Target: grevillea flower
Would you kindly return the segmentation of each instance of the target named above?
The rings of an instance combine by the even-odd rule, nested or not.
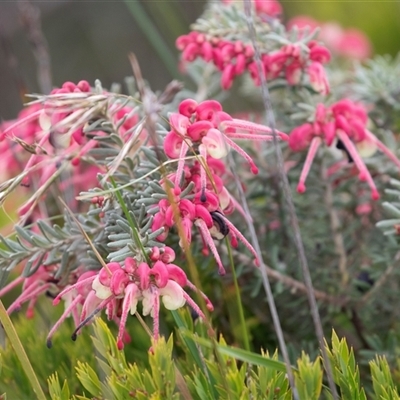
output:
[[[216,159],[220,159],[226,156],[230,147],[243,156],[250,165],[252,172],[256,174],[259,170],[250,156],[239,146],[231,139],[244,139],[258,141],[271,141],[273,138],[272,130],[266,126],[246,121],[234,119],[228,114],[224,112],[220,103],[214,100],[208,100],[199,104],[190,98],[181,102],[179,109],[179,113],[174,113],[170,114],[169,119],[171,130],[166,137],[164,143],[164,149],[167,156],[173,159],[179,159],[178,170],[176,178],[179,184],[182,174],[182,169],[185,161],[184,158],[190,148],[198,152],[205,159],[209,156]],[[276,130],[277,139],[287,140],[287,135]]]
[[[237,238],[241,240],[254,256],[257,264],[257,256],[252,246],[230,221],[226,218],[223,207],[225,204],[225,209],[228,213],[233,211],[233,205],[229,193],[224,193],[227,199],[219,197],[216,193],[206,187],[202,187],[197,191],[195,185],[187,186],[183,191],[185,197],[181,197],[182,193],[181,189],[177,186],[172,190],[173,196],[173,203],[171,204],[169,198],[160,200],[157,206],[157,211],[154,216],[152,230],[156,231],[163,227],[165,232],[156,238],[161,241],[165,240],[170,229],[180,224],[186,241],[189,245],[192,240],[192,230],[193,226],[197,227],[203,242],[203,254],[208,256],[208,249],[210,249],[217,263],[220,275],[225,274],[225,270],[213,239],[221,240],[229,234],[233,246],[237,247],[238,243]],[[181,239],[180,246],[184,247]],[[187,190],[188,187],[193,190]]]
[[[49,181],[57,175],[62,164],[65,171],[62,184],[58,187],[63,190],[71,190],[74,197],[80,192],[97,184],[97,175],[100,171],[99,166],[93,166],[81,162],[82,158],[92,149],[99,145],[98,141],[84,133],[86,121],[82,116],[87,110],[70,106],[77,97],[91,96],[91,89],[89,83],[81,80],[79,83],[65,82],[61,88],[54,89],[42,104],[36,103],[30,105],[20,112],[16,120],[3,122],[0,126],[0,149],[4,166],[2,173],[14,176],[20,173],[26,173],[20,185],[30,188],[34,182],[35,192],[39,191],[46,186]],[[112,103],[106,111],[113,123],[119,127],[119,133],[123,141],[127,141],[139,118],[135,109],[128,106],[121,107],[120,104]],[[37,202],[33,195],[18,211],[21,216],[41,217],[34,208]],[[105,132],[98,131],[90,133],[100,136],[104,136]],[[107,92],[104,93],[104,102],[107,98]],[[82,122],[77,123],[81,117]]]
[[[250,40],[246,42],[239,40],[230,40],[217,36],[213,36],[208,32],[193,31],[188,34],[180,36],[176,42],[176,46],[182,53],[182,61],[191,62],[200,57],[207,62],[212,62],[221,73],[221,87],[227,91],[233,83],[236,77],[248,72],[256,85],[260,85],[261,81],[257,65],[254,58],[254,49]],[[269,51],[261,54],[262,68],[267,80],[273,80],[279,78],[285,79],[289,85],[298,85],[301,81],[303,76],[308,76],[314,88],[319,90],[323,95],[329,92],[328,82],[322,65],[330,61],[330,53],[327,48],[312,41],[306,44],[300,41],[282,45],[275,41],[270,47]],[[274,15],[280,12],[280,4],[273,1],[255,1],[256,9],[265,16],[273,11]]]
[[[148,212],[153,215],[152,232],[161,231],[157,239],[163,242],[167,237],[171,228],[176,227],[189,245],[192,240],[192,228],[196,227],[203,242],[203,254],[207,255],[211,251],[217,263],[220,274],[224,274],[225,270],[213,239],[220,240],[229,235],[232,245],[236,248],[239,239],[255,257],[255,263],[258,264],[258,259],[255,251],[248,241],[226,217],[236,209],[242,212],[241,208],[229,193],[224,184],[223,177],[227,174],[222,159],[232,147],[247,160],[253,173],[257,173],[258,169],[250,156],[231,139],[269,140],[273,138],[271,129],[262,125],[233,118],[222,110],[220,103],[210,100],[199,103],[187,98],[179,104],[178,113],[170,114],[170,124],[172,129],[167,135],[164,142],[164,149],[167,156],[179,160],[176,172],[169,175],[167,180],[162,179],[160,183],[167,194]],[[188,161],[185,157],[189,151],[200,156]],[[287,140],[287,134],[276,131],[277,138]],[[179,244],[184,247],[182,236]]]
[[[307,69],[307,70],[312,88],[317,92],[322,93],[320,94],[327,95],[329,92],[329,83],[327,78],[326,73],[321,63],[317,62],[312,62]]]
[[[370,149],[380,149],[400,170],[400,160],[373,134],[367,128],[367,114],[365,108],[360,104],[355,103],[348,99],[344,99],[327,108],[321,103],[317,107],[313,123],[306,123],[294,129],[291,133],[289,139],[289,146],[294,151],[300,151],[309,148],[297,188],[298,192],[303,193],[306,189],[305,182],[313,160],[320,146],[324,141],[327,146],[331,146],[336,139],[338,147],[346,151],[350,160],[354,162],[359,172],[359,180],[367,182],[371,189],[373,199],[379,199],[379,194],[370,173],[361,157],[364,151],[370,154]]]
[[[5,175],[4,178],[8,178],[21,172],[23,165],[28,161],[30,154],[15,140],[19,139],[28,145],[33,145],[40,142],[42,130],[41,130],[39,122],[39,117],[41,113],[42,106],[38,104],[34,104],[23,109],[18,115],[17,119],[3,122],[0,125],[0,152],[2,156],[2,167],[1,176]]]
[[[138,302],[142,303],[142,312],[143,316],[150,315],[153,319],[153,337],[157,340],[159,336],[159,314],[161,301],[166,309],[175,310],[182,307],[187,303],[201,318],[205,318],[204,314],[183,288],[187,287],[196,291],[194,285],[188,280],[184,271],[178,266],[172,263],[175,258],[175,253],[170,247],[154,248],[150,255],[151,263],[136,260],[132,258],[126,258],[124,265],[114,262],[109,263],[99,271],[86,276],[82,276],[76,283],[67,287],[57,295],[53,302],[55,306],[64,298],[72,294],[64,313],[48,334],[47,343],[51,348],[51,338],[60,325],[70,313],[76,313],[80,307],[80,317],[72,337],[74,341],[81,328],[92,320],[97,313],[104,309],[109,320],[115,320],[119,326],[117,345],[120,350],[124,347],[125,326],[129,314],[134,315],[137,311]],[[207,308],[212,311],[213,307],[211,303],[205,295],[201,293],[206,302]]]

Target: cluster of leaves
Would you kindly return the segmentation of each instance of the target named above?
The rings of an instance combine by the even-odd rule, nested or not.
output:
[[[211,342],[203,323],[193,323],[188,312],[179,311],[174,314],[178,325],[176,347],[171,334],[168,340],[163,338],[153,343],[150,351],[138,358],[136,352],[140,341],[149,339],[141,338],[139,329],[136,341],[122,351],[118,350],[114,335],[104,321],[97,319],[93,327],[93,335],[80,338],[73,347],[65,343],[68,328],[62,328],[56,347],[45,352],[40,359],[31,357],[41,383],[52,400],[89,399],[94,397],[100,399],[149,399],[245,399],[250,397],[260,399],[289,399],[293,397],[286,374],[285,365],[279,360],[276,352],[272,355],[266,352],[259,355],[226,345],[222,337],[218,342]],[[385,356],[378,356],[370,362],[370,373],[367,379],[361,379],[353,349],[333,331],[331,343],[326,345],[334,372],[334,378],[343,399],[382,399],[399,400],[399,369],[391,370]],[[323,384],[323,370],[320,356],[312,360],[304,351],[293,368],[299,400],[310,400],[330,397],[329,390]],[[32,394],[29,384],[25,379],[10,345],[1,358],[1,380],[0,391],[7,389],[7,398],[30,398]],[[31,355],[40,350],[37,338],[25,321],[18,321],[18,326],[27,351]],[[12,382],[18,376],[18,385]],[[135,363],[126,361],[133,358]]]

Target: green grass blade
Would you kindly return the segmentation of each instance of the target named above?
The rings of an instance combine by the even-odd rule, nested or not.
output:
[[[198,350],[195,343],[190,335],[186,334],[182,336],[183,341],[184,339],[185,344],[189,350],[198,367],[203,370],[203,364],[200,357]],[[171,311],[171,312],[175,321],[175,322],[179,329],[183,332],[188,332],[188,331],[187,327],[178,311],[174,310]]]
[[[0,301],[0,321],[21,364],[23,369],[29,380],[31,384],[32,388],[36,395],[39,400],[47,400],[35,373],[25,351],[12,322],[8,315],[6,310],[1,300]]]
[[[252,365],[263,366],[263,367],[272,368],[276,370],[286,372],[286,366],[284,362],[282,362],[264,357],[262,355],[238,348],[237,348],[216,343],[215,345],[219,352],[224,355],[233,357],[234,358],[248,363]],[[194,337],[191,333],[186,330],[182,330],[182,335],[191,337],[193,340],[201,345],[209,348],[213,348],[215,346],[209,340],[202,338],[198,337]],[[293,370],[297,370],[298,368],[292,367]]]
[[[215,388],[216,383],[212,376],[209,372],[207,367],[202,359],[196,344],[193,338],[196,335],[189,331],[187,326],[178,311],[172,310],[171,312],[176,323],[179,329],[182,334],[181,337],[188,349],[199,369],[203,371],[208,383],[209,387],[209,392],[213,399],[218,398]]]
[[[243,343],[245,350],[250,351],[251,350],[250,345],[249,337],[246,323],[244,315],[243,305],[242,305],[240,289],[238,283],[232,252],[230,241],[226,238],[225,242],[227,247],[228,253],[234,284],[238,310],[239,314],[240,323],[243,337],[242,336]]]

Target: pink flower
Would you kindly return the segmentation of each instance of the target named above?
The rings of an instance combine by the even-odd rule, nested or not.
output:
[[[280,3],[276,0],[254,0],[255,7],[257,14],[261,15],[261,16],[265,15],[273,17],[277,17],[281,15],[282,13],[282,7]]]
[[[254,57],[254,49],[250,43],[246,44],[239,40],[234,41],[225,39],[218,36],[213,36],[208,32],[199,32],[193,31],[186,35],[179,37],[176,42],[176,46],[182,53],[182,60],[191,62],[200,57],[207,62],[212,62],[221,73],[221,85],[224,90],[230,90],[235,78],[248,71],[256,86],[260,85],[261,79]],[[323,46],[312,41],[307,44],[310,48],[309,54],[304,48],[304,43],[296,42],[282,46],[277,43],[267,52],[261,54],[263,72],[269,81],[281,77],[286,79],[289,85],[296,85],[300,83],[304,70],[313,62],[317,61],[322,64],[328,62],[330,57],[329,51]],[[260,18],[266,20],[277,17],[283,11],[279,2],[275,0],[254,0],[255,9]]]
[[[9,314],[20,309],[24,303],[28,303],[28,307],[26,313],[27,318],[32,318],[34,315],[34,307],[39,297],[51,289],[57,287],[57,283],[54,279],[53,271],[53,267],[40,266],[32,275],[26,278],[22,276],[17,278],[0,290],[0,298],[18,285],[22,283],[22,292],[12,304],[8,307],[7,312]]]
[[[287,26],[288,29],[293,29],[295,25],[300,31],[300,32],[304,32],[307,28],[310,32],[311,31],[315,30],[319,25],[318,21],[317,21],[311,17],[304,15],[301,15],[294,17],[288,21]]]
[[[325,47],[320,45],[315,41],[311,41],[308,45],[310,52],[309,56],[310,60],[314,62],[318,62],[322,64],[328,63],[330,61],[331,57],[330,51]]]
[[[152,258],[157,260],[153,263],[138,262],[134,259],[126,258],[124,266],[114,262],[108,264],[97,273],[90,272],[90,276],[82,277],[73,285],[69,286],[58,294],[53,303],[57,304],[71,292],[73,295],[64,313],[48,334],[47,343],[51,348],[51,338],[60,325],[71,312],[77,313],[78,307],[82,307],[81,315],[72,336],[74,340],[82,327],[88,323],[100,311],[105,310],[108,318],[116,321],[119,326],[117,345],[120,350],[124,347],[125,327],[129,313],[133,316],[137,311],[137,306],[140,301],[143,305],[143,316],[150,315],[153,319],[153,335],[157,341],[159,334],[159,322],[160,298],[166,309],[173,310],[183,307],[187,303],[204,319],[204,314],[182,287],[187,286],[192,290],[196,290],[193,284],[188,281],[186,275],[182,269],[176,265],[171,263],[174,259],[174,251],[167,247],[157,250],[153,249]],[[208,308],[212,310],[212,304],[205,297]],[[166,263],[161,260],[166,258],[168,262]],[[89,294],[82,295],[82,290]]]
[[[84,110],[72,106],[68,96],[90,95],[90,85],[85,81],[81,81],[77,84],[66,82],[58,89],[54,89],[50,95],[43,104],[33,104],[22,110],[15,121],[6,121],[0,125],[0,151],[2,152],[3,172],[14,175],[21,173],[26,173],[20,185],[29,188],[34,181],[36,192],[46,185],[58,172],[60,164],[67,169],[66,163],[71,164],[71,173],[67,174],[71,178],[63,180],[59,187],[62,190],[71,190],[75,195],[97,183],[98,166],[90,166],[81,159],[96,146],[100,143],[83,133],[86,121],[83,117],[80,127],[76,125]],[[117,109],[114,103],[108,110],[104,110],[119,129],[122,140],[127,140],[138,122],[139,118],[135,110],[127,106]],[[36,219],[41,216],[37,211],[35,199],[31,198],[19,209],[19,214],[26,219],[34,214]],[[104,131],[97,131],[96,135],[106,135]],[[32,146],[32,150],[26,151],[27,145]],[[46,200],[47,190],[41,199]],[[43,219],[49,215],[42,215]]]
[[[229,235],[233,245],[237,247],[237,238],[247,247],[254,256],[257,264],[257,256],[253,248],[236,227],[227,220],[226,216],[236,208],[241,211],[240,207],[227,191],[221,178],[225,172],[225,168],[221,159],[226,155],[229,147],[240,153],[249,163],[253,173],[259,172],[250,156],[241,149],[232,139],[273,140],[271,129],[262,125],[232,118],[222,110],[222,106],[216,101],[205,101],[199,104],[190,99],[186,99],[179,106],[180,113],[170,114],[171,131],[167,134],[164,144],[165,153],[170,157],[179,159],[178,166],[176,172],[168,176],[169,182],[175,182],[175,187],[171,188],[162,180],[160,184],[169,195],[158,202],[155,210],[151,209],[153,232],[160,232],[157,239],[164,241],[172,227],[177,227],[181,237],[180,246],[184,247],[184,241],[189,245],[192,240],[192,227],[196,226],[203,242],[203,254],[208,255],[209,249],[216,260],[220,274],[224,274],[225,270],[213,239],[220,240]],[[188,161],[185,157],[190,148],[196,148],[200,157],[194,161]],[[286,134],[276,131],[276,135],[283,140],[289,139]]]
[[[306,190],[305,181],[309,172],[312,162],[316,154],[318,149],[324,141],[326,145],[330,146],[336,138],[346,151],[356,166],[359,172],[359,180],[367,182],[371,189],[372,193],[372,198],[375,200],[379,198],[379,194],[370,173],[361,157],[357,146],[375,146],[385,154],[400,170],[400,160],[376,137],[366,128],[368,116],[364,107],[347,99],[343,99],[329,107],[319,104],[317,107],[314,122],[313,124],[307,123],[295,128],[292,132],[289,138],[289,146],[294,151],[301,151],[309,146],[309,150],[303,168],[297,188],[298,192],[302,193]]]
[[[253,173],[257,173],[258,170],[250,156],[231,139],[242,139],[270,141],[273,138],[271,129],[262,125],[234,119],[223,111],[221,104],[213,100],[208,100],[201,103],[196,106],[193,100],[189,99],[183,101],[178,108],[184,110],[185,115],[178,113],[171,113],[169,119],[172,130],[167,135],[164,142],[164,150],[168,157],[180,159],[176,181],[178,185],[183,172],[184,158],[190,147],[194,145],[198,146],[200,154],[204,159],[208,156],[218,159],[224,157],[227,153],[229,147],[233,149],[243,156],[248,162]],[[281,132],[276,131],[278,139],[287,140],[287,135]],[[188,115],[189,107],[192,112]]]
[[[371,56],[372,52],[372,47],[370,42],[367,36],[363,32],[356,29],[347,29],[344,33],[338,42],[337,47],[338,53],[346,57],[359,60],[364,60]]]

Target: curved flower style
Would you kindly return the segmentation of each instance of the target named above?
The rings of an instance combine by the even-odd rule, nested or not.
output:
[[[377,148],[387,155],[390,160],[400,169],[400,160],[374,135],[366,127],[368,117],[365,108],[361,105],[355,103],[348,99],[344,99],[326,108],[322,103],[317,106],[314,122],[304,124],[294,129],[291,133],[289,139],[289,146],[294,151],[301,151],[309,147],[309,149],[297,188],[299,193],[303,193],[306,189],[305,182],[313,160],[316,154],[318,149],[323,142],[328,146],[332,145],[335,139],[337,140],[337,146],[344,149],[348,154],[350,160],[354,162],[359,172],[359,180],[367,182],[371,189],[372,193],[372,199],[376,200],[380,197],[372,177],[360,155],[360,148]]]
[[[57,295],[53,302],[56,306],[61,300],[69,297],[69,301],[63,314],[48,334],[47,343],[50,348],[52,344],[51,338],[65,318],[71,314],[78,315],[78,307],[81,308],[80,316],[72,337],[74,341],[82,327],[92,320],[94,316],[102,310],[105,310],[109,320],[115,320],[119,326],[117,345],[120,350],[124,348],[125,326],[129,314],[136,314],[138,302],[142,302],[142,312],[143,316],[150,315],[153,319],[153,331],[154,339],[158,340],[159,332],[159,313],[161,300],[167,310],[175,310],[182,307],[187,303],[201,318],[205,318],[204,314],[183,288],[186,286],[193,290],[197,290],[193,284],[188,280],[184,271],[172,262],[175,258],[175,252],[169,247],[159,248],[155,247],[150,255],[151,263],[140,262],[132,258],[126,258],[123,266],[115,262],[111,262],[97,272],[90,271],[80,277],[76,283],[67,287]],[[205,295],[201,293],[209,310],[213,311],[213,306]]]

